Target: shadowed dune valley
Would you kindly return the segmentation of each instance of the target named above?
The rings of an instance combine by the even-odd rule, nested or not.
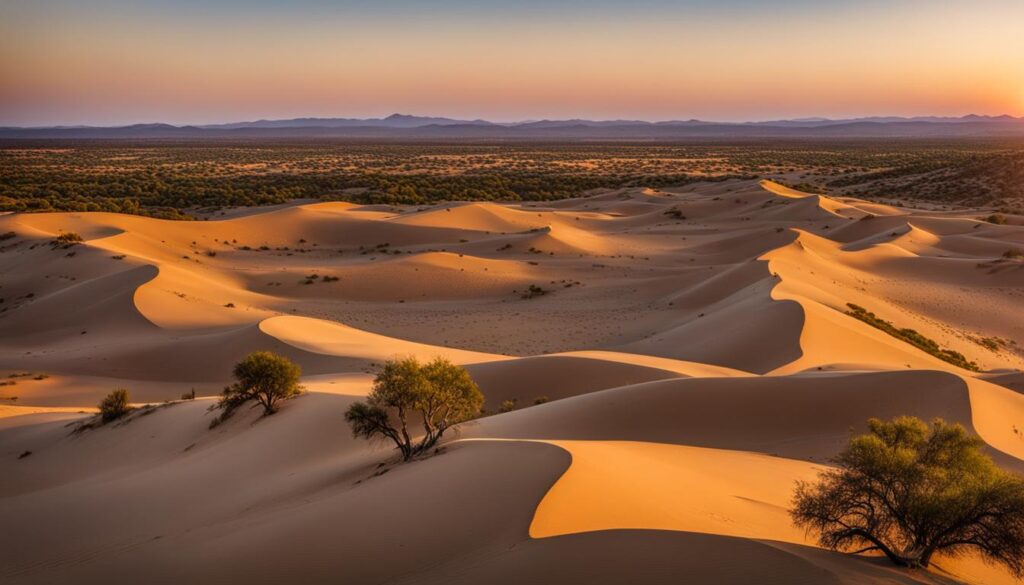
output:
[[[603,189],[552,202],[449,202],[416,206],[328,202],[245,209],[193,222],[102,212],[8,213],[0,217],[0,517],[0,580],[4,583],[870,583],[1016,583],[1013,569],[971,549],[939,550],[925,567],[899,567],[879,552],[828,546],[794,517],[795,488],[841,466],[848,441],[868,431],[868,420],[906,416],[957,424],[1009,478],[1024,471],[1024,310],[1024,222],[1018,215],[993,224],[973,210],[909,207],[803,192],[769,180],[735,179],[676,187]],[[423,379],[447,392],[428,417]],[[286,378],[293,384],[274,403],[259,392]],[[406,454],[398,429],[401,417],[413,448]]]

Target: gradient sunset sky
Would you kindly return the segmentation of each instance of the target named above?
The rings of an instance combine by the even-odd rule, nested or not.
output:
[[[397,112],[504,121],[547,118],[759,120],[810,116],[1024,114],[1024,0],[923,1],[729,0],[547,0],[496,1],[270,0],[136,0],[131,2],[70,0],[0,0],[0,125],[123,124],[140,122],[203,123],[306,116],[375,117]]]

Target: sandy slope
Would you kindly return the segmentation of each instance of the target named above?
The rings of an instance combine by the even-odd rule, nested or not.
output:
[[[985,440],[999,464],[1024,472],[1024,397],[1020,396],[1024,335],[1024,263],[1003,253],[1024,244],[1024,228],[980,223],[974,213],[935,213],[802,193],[777,184],[733,181],[680,188],[606,190],[585,199],[533,204],[456,203],[413,209],[322,203],[232,213],[220,221],[171,222],[101,212],[0,216],[0,233],[16,233],[0,245],[0,526],[0,581],[7,583],[109,583],[112,575],[131,575],[146,582],[557,583],[691,583],[1006,583],[1009,576],[974,559],[942,560],[932,573],[901,572],[878,560],[821,551],[788,521],[786,510],[794,481],[812,477],[867,418],[910,414],[959,421]],[[465,365],[485,393],[490,414],[511,399],[518,409],[464,424],[440,455],[398,466],[388,446],[352,440],[341,416],[350,403],[369,392],[374,365],[396,355],[443,356]],[[265,420],[249,409],[214,430],[208,408],[236,360],[256,348],[281,352],[303,365],[308,393]],[[851,302],[976,360],[983,372],[964,371],[845,314]],[[173,400],[195,388],[199,399],[138,410],[123,422],[74,434],[100,397],[116,386],[128,387],[138,403]],[[86,242],[64,249],[49,242],[66,230],[79,233]],[[545,293],[523,298],[531,284]]]

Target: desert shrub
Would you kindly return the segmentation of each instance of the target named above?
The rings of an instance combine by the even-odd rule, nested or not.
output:
[[[517,403],[516,399],[503,400],[499,407],[499,412],[504,413],[510,412],[516,409]]]
[[[998,214],[992,214],[984,218],[984,222],[985,221],[992,224],[1001,225],[1006,225],[1007,221],[1005,216],[997,213]]]
[[[1018,577],[1024,574],[1024,480],[997,467],[982,450],[983,440],[968,434],[962,426],[937,419],[930,425],[914,417],[899,417],[887,422],[876,419],[868,421],[869,433],[852,438],[847,448],[833,460],[837,467],[822,472],[815,483],[798,482],[791,514],[796,524],[817,535],[820,544],[826,548],[861,553],[876,550],[901,567],[928,567],[936,553],[954,556],[976,550],[986,561],[1006,566]]]
[[[194,400],[196,397],[196,393],[194,388],[192,388],[189,392],[183,393],[181,396],[181,400]]]
[[[424,365],[413,357],[387,361],[376,374],[372,390],[365,401],[352,404],[344,416],[355,437],[370,439],[378,437],[393,441],[405,461],[432,448],[450,427],[477,416],[483,403],[483,395],[466,370],[443,358],[437,358]],[[416,412],[423,425],[423,436],[416,442],[408,429],[409,419]]]
[[[236,382],[225,388],[220,399],[215,407],[223,411],[218,421],[222,421],[231,415],[236,408],[251,400],[256,400],[264,409],[264,415],[269,415],[276,411],[280,402],[301,393],[301,388],[298,383],[301,373],[300,367],[287,358],[268,351],[258,351],[250,354],[235,366],[233,372]]]
[[[76,232],[62,232],[51,243],[51,247],[55,249],[59,248],[62,249],[66,249],[83,242],[83,238]]]
[[[534,284],[530,284],[528,288],[521,296],[524,299],[530,299],[545,295],[549,293],[550,291],[539,286]]]
[[[682,212],[681,210],[675,207],[673,207],[663,212],[663,214],[677,220],[685,220],[688,218]]]
[[[1008,349],[1017,344],[1013,341],[995,336],[985,337],[978,337],[968,336],[969,339],[990,350],[990,351],[997,352]]]
[[[1017,248],[1012,248],[1003,253],[1003,257],[1007,259],[1019,259],[1024,258],[1024,250]]]
[[[112,391],[100,402],[99,406],[100,416],[103,423],[109,423],[122,417],[128,413],[132,408],[129,406],[130,398],[128,390],[119,388]]]
[[[534,401],[534,405],[540,405],[549,402],[549,397],[545,395],[546,396],[541,396],[537,397]]]

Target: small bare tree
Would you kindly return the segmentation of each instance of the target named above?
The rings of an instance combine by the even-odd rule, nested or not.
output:
[[[355,436],[369,439],[381,437],[391,440],[401,452],[403,459],[407,460],[433,447],[451,426],[474,417],[478,414],[483,403],[483,395],[466,370],[441,357],[423,365],[414,357],[387,361],[376,375],[373,388],[366,401],[353,403],[344,415]],[[422,426],[423,434],[416,442],[409,427],[410,418],[416,414]]]
[[[997,467],[982,450],[983,440],[968,434],[962,426],[937,419],[930,425],[914,417],[899,417],[887,422],[872,418],[868,423],[870,433],[853,438],[847,448],[835,458],[836,468],[821,472],[817,483],[798,483],[791,513],[796,524],[817,535],[822,547],[859,553],[878,550],[898,566],[927,568],[936,552],[954,556],[975,550],[988,562],[1004,565],[1017,577],[1024,575],[1024,480]]]

